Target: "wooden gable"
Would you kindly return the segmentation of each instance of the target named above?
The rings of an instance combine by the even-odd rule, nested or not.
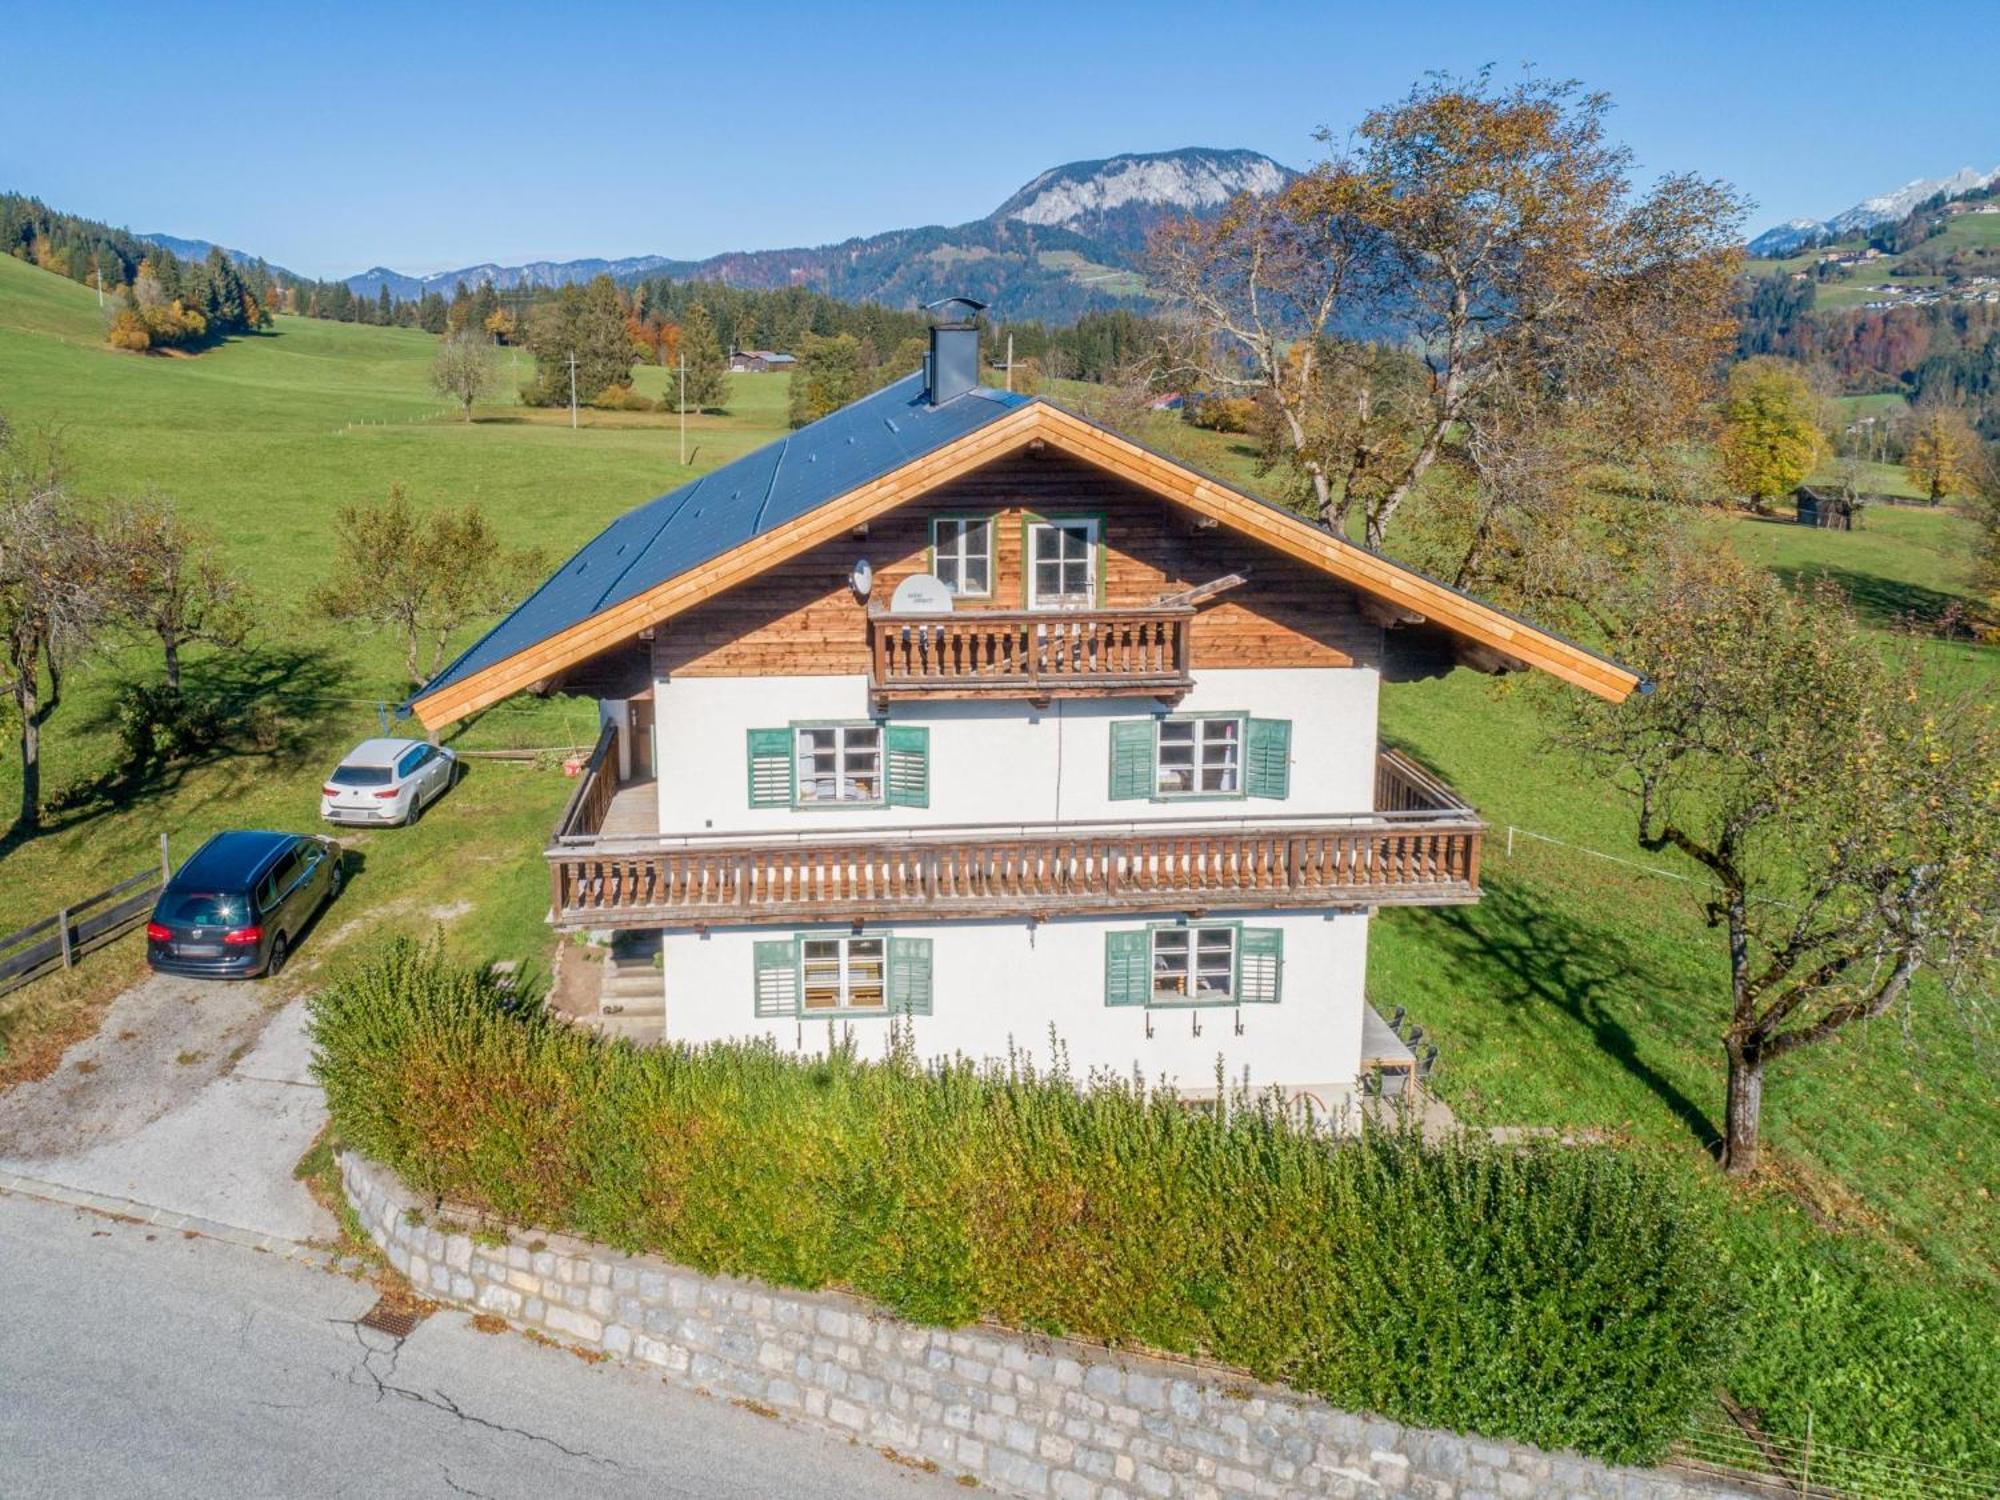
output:
[[[1193,622],[1192,657],[1200,667],[1344,667],[1377,662],[1381,627],[1365,616],[1357,592],[1275,549],[1157,496],[1128,480],[1050,447],[1008,454],[866,523],[864,532],[821,543],[663,624],[654,645],[655,668],[664,675],[842,674],[868,670],[867,614],[847,583],[856,558],[867,557],[874,571],[874,599],[886,602],[900,581],[931,568],[932,522],[939,518],[988,518],[993,524],[994,578],[990,597],[960,599],[959,613],[1020,609],[1025,603],[1024,553],[1027,523],[1034,518],[1090,517],[1100,522],[1103,605],[1110,608],[1142,606],[1233,572],[1248,574],[1246,582],[1202,606]]]
[[[566,673],[737,590],[743,595],[715,617],[746,607],[751,613],[697,631],[665,663],[670,670],[727,671],[713,654],[742,633],[775,626],[767,604],[743,602],[771,589],[793,624],[827,635],[829,650],[844,627],[825,613],[836,593],[823,571],[835,555],[842,559],[841,581],[877,522],[970,480],[996,461],[1041,449],[1056,450],[1118,480],[1120,497],[1133,488],[1153,497],[1156,511],[1184,510],[1231,536],[1231,549],[1251,542],[1302,567],[1316,582],[1309,592],[1283,567],[1267,568],[1256,607],[1226,599],[1210,608],[1210,633],[1249,610],[1264,631],[1276,625],[1320,649],[1324,666],[1357,659],[1341,619],[1351,596],[1362,618],[1382,625],[1423,627],[1427,636],[1449,638],[1457,660],[1484,670],[1540,669],[1614,702],[1640,685],[1635,672],[1208,478],[1048,402],[1036,399],[964,436],[532,644],[413,700],[415,712],[433,730],[521,690],[558,683]],[[1198,571],[1202,558],[1190,540],[1173,541],[1173,523],[1154,522],[1159,533],[1150,543],[1137,535],[1127,548],[1128,583]],[[906,565],[914,555],[915,535],[888,535],[875,552]],[[1209,665],[1232,664],[1226,636],[1213,640]],[[1255,655],[1252,631],[1234,648],[1247,665]],[[802,573],[790,565],[819,552]]]

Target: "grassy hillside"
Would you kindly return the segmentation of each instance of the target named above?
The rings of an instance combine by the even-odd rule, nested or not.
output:
[[[1881,285],[1906,288],[1912,292],[1941,289],[1946,283],[1936,275],[1894,275],[1910,256],[1921,254],[1926,260],[1964,253],[1979,259],[1978,274],[2000,274],[2000,215],[1963,214],[1952,217],[1943,231],[1904,255],[1891,255],[1845,268],[1848,275],[1819,284],[1814,305],[1821,310],[1841,310],[1883,299],[1883,294],[1869,289]],[[1855,249],[1855,242],[1837,247],[1816,248],[1783,259],[1753,259],[1745,262],[1745,274],[1762,277],[1810,270],[1829,249]]]
[[[1995,1069],[1932,995],[1906,1028],[1886,1022],[1780,1064],[1768,1083],[1769,1170],[1750,1188],[1723,1187],[1705,1162],[1722,1098],[1722,956],[1682,865],[1636,853],[1624,802],[1546,746],[1548,686],[1463,674],[1386,690],[1383,727],[1469,793],[1493,824],[1481,906],[1457,911],[1388,913],[1377,921],[1369,982],[1380,1005],[1406,1004],[1442,1048],[1437,1088],[1470,1123],[1599,1129],[1663,1152],[1735,1202],[1748,1351],[1734,1388],[1795,1434],[1810,1404],[1821,1439],[2000,1468],[1995,1435],[1976,1415],[1999,1407],[2000,1101]],[[331,757],[377,723],[372,702],[401,692],[388,645],[330,631],[299,604],[326,566],[326,518],[402,479],[419,505],[482,500],[512,540],[563,554],[624,508],[783,431],[784,378],[738,377],[727,417],[690,419],[693,463],[677,467],[671,417],[584,415],[585,426],[499,401],[469,427],[440,412],[424,383],[431,342],[422,334],[301,321],[185,361],[105,352],[89,291],[0,257],[0,398],[17,421],[62,424],[85,490],[164,486],[219,527],[265,601],[255,650],[200,670],[270,702],[284,721],[278,740],[138,789],[117,811],[61,819],[49,837],[0,853],[0,930],[139,867],[161,829],[182,849],[226,823],[311,827],[314,792]],[[570,784],[550,770],[484,766],[418,830],[361,839],[364,869],[333,933],[300,954],[304,975],[365,933],[442,924],[463,950],[536,959],[547,951],[541,840]],[[1938,617],[1967,587],[1969,524],[1947,512],[1874,508],[1854,534],[1716,517],[1736,547],[1786,574],[1833,573],[1875,618]],[[119,674],[158,672],[149,654],[135,649],[85,672],[48,736],[54,784],[102,775],[117,755],[102,709]],[[586,742],[594,728],[587,704],[504,705],[463,730],[460,744]],[[131,954],[86,966],[70,989],[12,1015],[17,1051],[53,1044],[87,999],[130,970]],[[1254,486],[1248,446],[1162,417],[1142,434],[1220,474]],[[1941,666],[2000,675],[1996,652],[1940,643]],[[0,765],[0,799],[13,797],[13,766]]]

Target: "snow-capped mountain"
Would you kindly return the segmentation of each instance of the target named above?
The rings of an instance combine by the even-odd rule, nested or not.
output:
[[[1915,179],[1891,191],[1875,195],[1824,221],[1796,219],[1758,235],[1747,247],[1751,255],[1763,257],[1782,257],[1818,240],[1828,240],[1904,218],[1920,204],[1939,194],[1951,198],[2000,181],[2000,166],[1983,172],[1969,167],[1938,179]]]
[[[1043,172],[1001,204],[989,219],[1062,228],[1136,249],[1154,222],[1169,213],[1205,213],[1219,208],[1240,193],[1268,194],[1282,189],[1295,174],[1272,159],[1254,151],[1189,148],[1164,153],[1123,155],[1103,160],[1069,164]]]
[[[432,290],[450,298],[458,285],[558,287],[606,273],[621,282],[654,276],[713,279],[753,289],[804,285],[844,299],[916,306],[944,295],[963,294],[990,303],[1001,316],[1066,320],[1086,311],[1133,300],[1130,271],[1138,265],[1148,232],[1169,213],[1211,214],[1239,192],[1271,192],[1283,187],[1295,174],[1270,158],[1249,150],[1189,148],[1069,164],[1039,174],[984,218],[961,225],[900,229],[821,247],[736,251],[693,262],[654,255],[504,266],[488,263],[416,277],[379,266],[345,280],[357,295],[373,298],[385,284],[395,298],[410,299]]]

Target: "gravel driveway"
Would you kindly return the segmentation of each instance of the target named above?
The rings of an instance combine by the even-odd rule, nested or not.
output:
[[[265,984],[195,980],[155,975],[118,997],[95,1036],[73,1047],[51,1075],[0,1094],[0,1168],[26,1176],[295,1240],[330,1236],[334,1227],[290,1172],[326,1120],[322,1095],[309,1077],[304,1000],[280,1001]]]

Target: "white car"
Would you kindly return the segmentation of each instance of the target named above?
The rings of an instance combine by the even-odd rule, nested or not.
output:
[[[453,752],[421,741],[395,738],[371,738],[358,745],[338,766],[322,787],[321,818],[330,823],[361,826],[372,825],[414,824],[426,808],[449,789],[456,779],[458,764]]]

